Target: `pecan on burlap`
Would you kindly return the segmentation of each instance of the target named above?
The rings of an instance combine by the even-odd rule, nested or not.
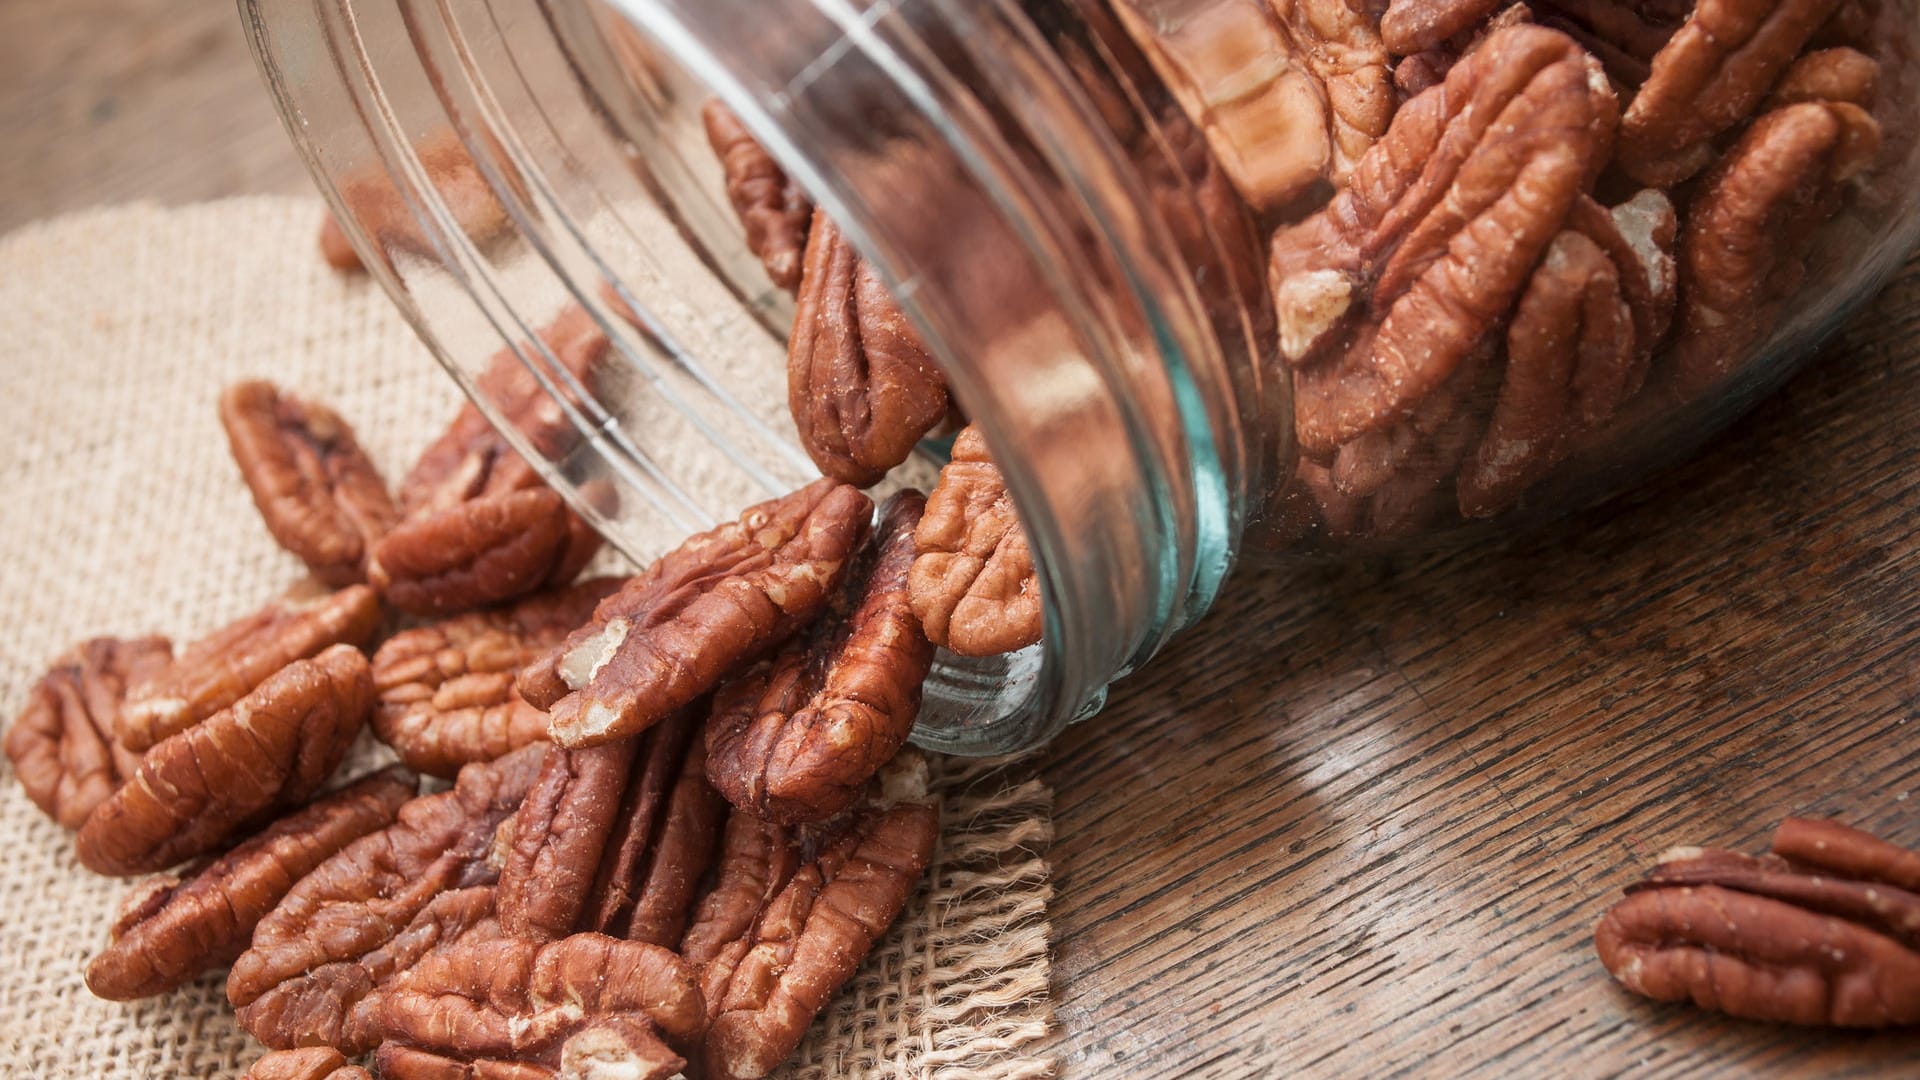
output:
[[[1834,822],[1790,818],[1776,831],[1772,854],[1756,857],[1718,849],[1677,848],[1605,915],[1595,932],[1595,945],[1604,966],[1629,990],[1661,1001],[1684,1001],[1739,1017],[1777,1022],[1854,1027],[1878,1027],[1920,1023],[1920,855]]]
[[[352,586],[332,593],[309,580],[299,583],[255,613],[238,620],[187,646],[166,669],[130,687],[116,720],[116,738],[130,751],[140,752],[226,708],[290,662],[311,657],[336,644],[364,645],[380,626],[381,610],[376,594],[367,586]]]
[[[704,1029],[703,1003],[694,969],[668,948],[585,932],[547,943],[507,937],[463,942],[425,958],[397,979],[383,1000],[381,1013],[386,1038],[376,1058],[382,1076],[391,1080],[432,1077],[509,1077],[519,1080],[554,1077],[618,1077],[624,1080],[663,1080],[683,1070],[687,1062],[675,1048],[692,1049]]]
[[[249,949],[233,964],[226,991],[242,1026],[268,1046],[282,1049],[324,1042],[356,1055],[371,1050],[380,1038],[378,995],[386,981],[430,951],[491,918],[498,866],[493,860],[496,830],[512,815],[538,775],[547,746],[534,743],[495,761],[465,766],[452,789],[406,802],[393,825],[353,842],[301,880],[257,926]]]
[[[727,964],[736,963],[755,921],[773,897],[782,891],[800,865],[799,851],[791,830],[737,809],[728,810],[712,884],[701,897],[679,947],[683,957],[702,968],[726,951],[737,954]]]
[[[1044,628],[1041,591],[1028,540],[1003,479],[976,427],[961,430],[915,530],[916,557],[909,575],[909,596],[913,612],[930,642],[963,656],[986,656],[1013,651],[1039,641]]]
[[[350,426],[328,406],[285,393],[266,380],[248,380],[228,386],[219,397],[219,413],[234,458],[270,533],[282,547],[302,560],[319,580],[336,587],[363,582],[370,549],[399,518],[383,478],[359,445]]]
[[[332,1047],[315,1046],[289,1050],[272,1051],[255,1061],[241,1080],[372,1080],[372,1076],[363,1068],[349,1063],[347,1058]]]
[[[416,794],[416,778],[397,765],[354,782],[285,817],[189,877],[146,886],[132,894],[111,931],[112,943],[87,966],[86,983],[94,995],[111,1000],[129,1000],[165,992],[208,970],[228,965],[246,950],[255,926],[301,878],[350,842],[390,824],[401,805]]]
[[[789,405],[803,447],[823,473],[862,488],[875,483],[909,456],[918,440],[947,416],[949,405],[946,384],[905,316],[869,264],[849,245],[825,213],[817,211],[808,237],[787,364]]]
[[[566,746],[590,745],[636,734],[705,694],[740,665],[774,648],[812,620],[824,607],[869,529],[872,501],[855,489],[825,478],[795,492],[750,508],[737,520],[690,539],[599,604],[593,621],[573,634],[558,650],[524,670],[517,684],[526,699],[549,710],[551,736]]]
[[[371,723],[376,736],[393,748],[407,766],[435,776],[452,777],[466,763],[495,759],[526,744],[546,739],[546,714],[521,698],[512,685],[520,669],[558,645],[568,633],[590,619],[594,606],[624,583],[619,578],[596,578],[562,589],[533,595],[508,607],[459,615],[399,633],[384,642],[371,660],[378,699]]]
[[[116,720],[128,687],[152,678],[171,663],[171,643],[164,637],[125,639],[104,637],[87,640],[58,658],[29,690],[26,704],[6,732],[4,748],[24,792],[45,814],[67,829],[78,829],[92,812],[139,768],[140,756],[120,746],[115,736]]]
[[[334,645],[310,660],[295,660],[225,710],[148,750],[136,774],[91,814],[75,838],[80,863],[99,873],[123,875],[160,870],[217,849],[261,813],[302,804],[321,786],[344,757],[371,709],[374,687],[365,657],[350,645]]]
[[[1617,107],[1596,62],[1567,36],[1524,24],[1501,30],[1450,71],[1444,83],[1414,98],[1397,114],[1387,136],[1359,163],[1352,184],[1313,218],[1275,234],[1269,263],[1283,354],[1295,367],[1296,431],[1303,453],[1325,462],[1346,442],[1404,420],[1508,315],[1536,265],[1606,158]]]
[[[1621,118],[1618,157],[1619,166],[1637,181],[1650,186],[1669,187],[1702,172],[1715,158],[1714,140],[1749,118],[1823,23],[1838,9],[1841,0],[1699,0],[1688,18],[1652,60],[1650,73]]]
[[[1672,394],[1683,400],[1695,398],[1735,372],[1756,344],[1774,328],[1786,303],[1805,280],[1818,226],[1834,215],[1857,178],[1872,166],[1880,147],[1880,126],[1864,109],[1847,102],[1801,102],[1767,113],[1753,124],[1703,182],[1687,213],[1679,257],[1682,300],[1676,339],[1666,361]]]
[[[724,104],[715,99],[702,107],[702,121],[711,148],[721,161],[728,198],[745,231],[748,249],[760,260],[773,284],[792,292],[802,281],[802,253],[808,242],[808,230],[814,211],[807,197]]]
[[[708,777],[729,802],[759,817],[788,823],[824,820],[845,809],[901,747],[913,727],[934,649],[920,628],[909,601],[908,580],[915,558],[914,532],[926,501],[915,492],[903,492],[887,501],[868,554],[850,574],[832,613],[761,669],[720,689],[705,731]]]
[[[569,557],[577,552],[569,522],[572,515],[559,495],[544,486],[478,497],[441,511],[410,515],[379,543],[368,577],[388,603],[407,612],[426,615],[456,612],[521,596],[545,587],[564,585],[584,565]]]

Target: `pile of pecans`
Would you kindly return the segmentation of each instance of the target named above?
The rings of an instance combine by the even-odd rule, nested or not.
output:
[[[918,613],[969,552],[948,539],[964,498],[900,493],[883,504],[829,476],[692,538],[634,577],[575,580],[600,541],[470,404],[416,462],[394,499],[341,416],[261,381],[224,392],[219,411],[242,475],[271,534],[313,573],[259,610],[175,653],[164,638],[90,640],[54,662],[5,736],[5,748],[29,797],[75,835],[79,861],[101,875],[157,874],[132,892],[85,977],[94,994],[119,1001],[164,993],[221,966],[239,1023],[271,1049],[252,1077],[366,1077],[349,1059],[370,1055],[381,1077],[763,1076],[779,1064],[904,908],[930,860],[939,825],[923,756],[904,748],[935,651]],[[509,350],[486,373],[487,390],[538,446],[560,453],[575,436]],[[541,344],[589,386],[607,341],[575,310],[543,330]],[[328,787],[363,727],[393,748],[401,763]],[[981,616],[962,587],[941,626]]]

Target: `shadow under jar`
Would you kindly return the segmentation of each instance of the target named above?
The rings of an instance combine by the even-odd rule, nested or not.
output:
[[[785,356],[796,305],[750,248],[701,116],[722,102],[878,275],[945,376],[958,412],[982,432],[1024,522],[1045,604],[1041,643],[993,658],[939,657],[914,738],[935,749],[981,754],[1031,748],[1099,708],[1109,687],[1205,612],[1239,559],[1475,536],[1579,505],[1696,446],[1792,371],[1818,337],[1897,268],[1920,233],[1916,0],[1389,0],[898,0],[474,0],[466,3],[240,2],[275,101],[359,256],[481,410],[617,546],[638,561],[816,475],[789,414]],[[589,373],[547,345],[560,319],[589,322],[610,342]],[[881,483],[928,486],[947,449],[950,423]]]

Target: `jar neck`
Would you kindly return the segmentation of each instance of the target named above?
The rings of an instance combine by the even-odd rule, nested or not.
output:
[[[527,297],[559,295],[593,313],[636,372],[623,394],[667,393],[676,417],[735,399],[702,375],[784,337],[785,299],[742,283],[742,252],[725,250],[694,193],[685,122],[712,96],[723,100],[875,266],[943,369],[959,404],[985,435],[1020,511],[1042,581],[1047,623],[1041,648],[977,663],[947,658],[930,684],[917,742],[966,753],[1025,749],[1099,707],[1112,680],[1133,670],[1211,604],[1233,563],[1280,415],[1253,348],[1263,291],[1248,268],[1246,211],[1208,194],[1220,186],[1204,144],[1092,2],[909,0],[859,11],[827,0],[606,0],[605,6],[489,0],[466,26],[442,4],[329,2],[295,18],[248,0],[255,50],[296,140],[339,210],[349,184],[373,167],[415,217],[422,242],[402,253],[392,237],[356,236],[380,280],[471,394],[482,354],[527,343],[542,320]],[[627,553],[644,561],[664,545],[635,538],[632,523],[650,506],[686,527],[721,518],[747,500],[665,476],[629,401],[555,392],[586,437],[579,452],[535,463]],[[451,128],[511,222],[514,256],[502,256],[456,226],[457,210],[418,153],[418,131]],[[792,449],[748,431],[722,449],[761,488],[791,486]],[[576,102],[538,84],[543,49],[585,87]],[[661,248],[678,242],[726,287],[704,294]],[[752,341],[700,337],[725,308],[764,328]],[[579,121],[625,152],[618,171],[591,160],[598,143],[572,129]],[[582,498],[589,474],[621,489],[619,514]],[[638,195],[673,226],[642,234],[629,205]],[[561,376],[537,348],[520,350],[535,375]],[[376,19],[410,39],[414,53],[385,44]],[[742,365],[778,381],[778,358]],[[630,312],[622,319],[605,301],[608,281]],[[594,231],[610,215],[628,230]]]

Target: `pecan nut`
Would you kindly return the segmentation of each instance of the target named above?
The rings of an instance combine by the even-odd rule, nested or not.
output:
[[[1533,0],[1536,22],[1567,33],[1600,59],[1617,84],[1634,89],[1645,83],[1651,72],[1651,61],[1664,48],[1690,13],[1693,0]]]
[[[532,940],[553,940],[565,937],[575,929],[617,815],[639,745],[639,738],[626,738],[595,746],[579,748],[555,747],[548,752],[539,776],[514,816],[496,898],[497,917],[504,932],[512,936]]]
[[[789,405],[804,449],[825,474],[857,486],[870,486],[909,456],[916,443],[949,413],[946,384],[908,321],[868,263],[844,239],[823,212],[816,212],[807,242],[788,354]]]
[[[382,1018],[387,1039],[377,1059],[383,1076],[495,1076],[501,1066],[518,1067],[503,1074],[520,1077],[615,1075],[653,1080],[674,1075],[687,1064],[671,1047],[694,1045],[704,1026],[703,1003],[694,970],[667,948],[587,933],[543,943],[508,937],[462,943],[427,957],[398,979],[383,999]],[[457,1071],[460,1063],[471,1063],[470,1071]]]
[[[691,538],[599,605],[593,622],[575,632],[560,649],[523,671],[518,686],[526,699],[549,710],[551,736],[563,745],[589,745],[636,734],[708,692],[739,665],[779,645],[821,612],[869,529],[872,501],[854,488],[823,479],[789,495],[749,508],[737,521]]]
[[[1387,49],[1397,56],[1410,56],[1440,47],[1452,39],[1466,35],[1501,9],[1506,0],[1390,0],[1380,18],[1379,33]]]
[[[1840,0],[1700,0],[1684,23],[1652,60],[1650,73],[1621,118],[1618,162],[1625,172],[1643,184],[1665,188],[1696,175],[1713,160],[1715,138],[1748,119],[1815,33],[1840,5]]]
[[[45,814],[67,829],[79,829],[89,814],[139,768],[140,757],[122,747],[115,737],[116,719],[128,687],[152,678],[171,662],[171,644],[163,636],[124,640],[104,637],[88,640],[61,656],[29,691],[27,703],[6,733],[4,747],[24,791]]]
[[[476,244],[485,244],[502,235],[510,225],[508,214],[469,150],[453,133],[443,132],[421,140],[414,148],[423,174],[438,194],[456,227]],[[423,233],[410,201],[393,188],[392,181],[382,174],[352,177],[342,185],[340,195],[351,217],[376,244],[424,254],[434,254],[437,245]],[[336,219],[330,214],[324,219],[319,241],[323,258],[337,270],[349,271],[365,268]]]
[[[688,709],[677,721],[671,718],[642,735],[641,768],[630,782],[600,863],[582,928],[672,948],[678,943],[690,915],[696,889],[713,859],[725,802],[706,780],[707,754],[693,719],[699,712]]]
[[[845,809],[904,744],[919,710],[922,684],[932,663],[933,647],[920,628],[909,601],[908,580],[915,558],[914,532],[925,501],[916,493],[903,492],[887,502],[873,542],[874,555],[849,575],[839,612],[802,640],[790,645],[767,667],[720,690],[705,734],[709,780],[731,803],[759,817],[785,823],[824,820]]]
[[[401,805],[415,794],[415,779],[403,769],[393,767],[355,782],[278,821],[187,879],[134,893],[112,931],[112,943],[89,963],[85,978],[94,995],[111,1000],[130,1000],[165,992],[206,971],[231,964],[247,947],[255,926],[301,878],[350,842],[390,824]]]
[[[581,567],[568,556],[573,551],[568,509],[559,495],[542,486],[474,498],[444,510],[411,515],[397,526],[377,545],[368,578],[391,605],[414,614],[440,614],[459,611],[522,596],[546,586],[562,585]]]
[[[799,868],[758,914],[739,940],[722,947],[702,972],[702,987],[710,1017],[702,1055],[709,1075],[732,1080],[765,1076],[792,1052],[819,1011],[847,979],[904,908],[929,860],[938,830],[938,811],[908,785],[895,785],[902,802],[862,807],[819,841],[816,856]]]
[[[227,709],[150,749],[134,776],[91,814],[76,836],[76,852],[82,864],[100,873],[122,875],[160,870],[217,848],[258,813],[301,804],[319,788],[343,758],[372,708],[372,679],[365,657],[349,645],[335,645],[310,660],[295,660]]]
[[[348,1059],[333,1047],[316,1046],[289,1050],[272,1051],[255,1061],[241,1080],[372,1080],[372,1076],[363,1068],[349,1064]]]
[[[1608,912],[1595,931],[1595,945],[1604,966],[1629,990],[1662,1001],[1690,1000],[1702,1007],[1759,1020],[1854,1027],[1879,1027],[1920,1022],[1920,893],[1920,855],[1834,823],[1789,819],[1775,836],[1773,854],[1756,858],[1724,850],[1678,849]]]
[[[303,581],[259,610],[186,647],[167,669],[131,687],[116,719],[115,735],[128,750],[139,752],[198,723],[241,698],[292,661],[313,657],[335,644],[364,645],[379,627],[381,613],[377,595],[367,586],[352,586],[332,593]]]
[[[286,550],[300,558],[321,581],[337,587],[363,582],[369,551],[399,517],[384,482],[343,418],[325,405],[286,394],[266,380],[250,380],[231,385],[220,395],[219,412],[234,458],[270,533]]]
[[[1317,79],[1325,95],[1332,156],[1327,178],[1337,185],[1345,184],[1353,166],[1387,130],[1396,105],[1389,59],[1377,19],[1357,5],[1341,0],[1266,0],[1291,50]]]
[[[1672,392],[1681,399],[1692,399],[1734,372],[1736,366],[1774,326],[1782,307],[1803,281],[1818,226],[1836,211],[1852,180],[1871,166],[1880,148],[1880,126],[1864,109],[1846,102],[1802,102],[1767,113],[1754,123],[1703,183],[1688,214],[1680,250],[1682,297],[1679,330],[1669,357]]]
[[[589,620],[594,606],[622,584],[619,578],[596,578],[558,591],[537,594],[505,609],[469,613],[401,632],[384,642],[371,660],[379,699],[371,722],[376,736],[393,748],[410,769],[450,778],[467,762],[491,760],[546,736],[546,714],[523,700],[512,685],[521,668],[559,644],[571,630]]]
[[[717,99],[702,107],[702,121],[710,145],[722,164],[728,198],[746,233],[748,249],[760,260],[773,284],[793,292],[802,281],[802,252],[808,241],[808,227],[815,211],[806,196],[740,122],[736,115]]]
[[[1525,24],[1499,30],[1449,72],[1446,81],[1403,106],[1384,139],[1359,163],[1352,184],[1313,218],[1275,234],[1270,262],[1283,355],[1295,365],[1296,430],[1302,451],[1323,462],[1357,436],[1391,426],[1447,379],[1510,311],[1539,259],[1606,158],[1617,108],[1595,61],[1565,35]]]
[[[716,861],[717,871],[712,885],[701,898],[680,945],[681,955],[704,971],[710,963],[726,952],[744,953],[751,927],[761,911],[782,891],[799,866],[799,850],[789,829],[735,808],[728,813]],[[729,967],[738,960],[737,954],[725,963]]]
[[[395,973],[491,917],[498,869],[491,861],[497,831],[516,809],[537,777],[547,747],[536,743],[492,762],[466,765],[451,790],[416,798],[402,806],[393,825],[351,843],[297,883],[256,928],[249,949],[233,964],[226,991],[242,1026],[268,1046],[282,1049],[324,1042],[354,1055],[371,1050],[380,1040],[378,994]]]
[[[1805,102],[1847,102],[1870,110],[1877,99],[1881,71],[1878,61],[1854,48],[1835,47],[1807,53],[1798,58],[1782,77],[1769,96],[1766,105],[1768,111],[1787,105]]]
[[[999,471],[976,428],[962,429],[915,531],[916,556],[908,579],[911,607],[929,641],[963,656],[984,656],[1013,651],[1039,641],[1043,628],[1041,591],[1027,538]]]

